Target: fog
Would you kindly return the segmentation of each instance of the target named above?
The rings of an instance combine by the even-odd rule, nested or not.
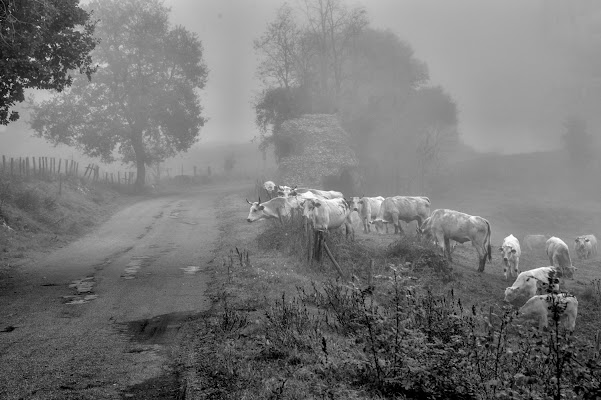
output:
[[[389,29],[413,47],[416,57],[427,64],[432,83],[441,85],[456,102],[459,110],[459,133],[462,140],[477,150],[516,153],[555,149],[559,146],[565,118],[574,114],[587,120],[590,132],[595,132],[600,124],[598,115],[600,80],[595,57],[601,59],[601,55],[592,53],[600,48],[601,7],[591,1],[582,0],[578,2],[505,0],[501,1],[463,0],[376,0],[347,3],[365,6],[372,28]],[[172,8],[172,23],[182,25],[198,34],[204,46],[204,58],[210,70],[207,85],[201,96],[204,109],[209,121],[201,131],[201,139],[194,147],[213,142],[246,142],[257,135],[251,98],[262,88],[256,77],[257,57],[252,48],[252,40],[260,36],[282,2],[274,0],[252,2],[244,0],[169,0],[165,3]],[[0,128],[0,154],[48,149],[41,139],[31,138],[27,125],[21,122]]]

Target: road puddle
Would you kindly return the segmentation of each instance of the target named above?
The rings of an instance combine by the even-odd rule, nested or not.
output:
[[[185,274],[189,274],[191,275],[195,274],[201,270],[200,266],[188,266],[179,268],[183,270]]]
[[[148,265],[152,259],[150,256],[132,256],[130,261],[125,267],[124,272],[121,276],[122,278],[127,280],[131,279],[135,279],[137,275],[139,270],[143,267]]]
[[[71,295],[61,296],[65,300],[65,304],[84,304],[92,300],[94,300],[99,296],[93,293],[93,288],[95,284],[94,279],[96,279],[92,276],[84,278],[75,280],[69,285],[69,288],[75,289],[77,294]]]

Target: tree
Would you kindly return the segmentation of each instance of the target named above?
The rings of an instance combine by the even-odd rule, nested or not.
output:
[[[170,9],[164,6],[162,0],[94,0],[88,5],[99,19],[97,31],[102,40],[93,53],[93,57],[100,64],[92,82],[77,79],[70,90],[42,103],[34,104],[31,125],[38,135],[56,144],[60,143],[76,146],[89,156],[99,157],[106,162],[114,161],[116,152],[124,163],[134,163],[137,168],[136,185],[143,186],[145,181],[145,166],[165,159],[189,148],[196,140],[205,121],[196,91],[206,84],[207,70],[202,58],[203,48],[197,36],[180,26],[172,28],[168,21]]]
[[[72,84],[73,78],[70,71],[76,69],[85,74],[89,79],[94,70],[89,52],[93,50],[98,41],[93,37],[95,23],[90,20],[90,13],[79,7],[79,0],[0,0],[0,124],[5,125],[20,118],[18,112],[10,110],[16,103],[24,101],[24,91],[28,88],[64,90],[68,86]]]
[[[588,166],[594,158],[594,148],[593,137],[587,131],[586,121],[580,118],[573,116],[569,116],[564,123],[565,132],[562,136],[564,147],[573,166],[577,168],[583,168]]]

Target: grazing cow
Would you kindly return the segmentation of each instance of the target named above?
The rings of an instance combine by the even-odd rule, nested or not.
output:
[[[546,252],[549,259],[549,263],[554,266],[557,265],[560,273],[567,278],[573,278],[573,275],[576,269],[572,264],[568,247],[562,239],[556,237],[552,237],[546,241]]]
[[[528,250],[532,250],[536,248],[541,249],[545,249],[546,242],[550,237],[549,235],[535,234],[524,235],[523,241],[524,245]]]
[[[381,234],[383,230],[382,224],[387,223],[393,223],[395,229],[395,233],[404,233],[400,221],[401,220],[406,222],[417,221],[418,227],[422,224],[424,220],[430,216],[430,200],[426,197],[396,196],[385,198],[381,205],[375,220],[371,222],[376,225],[376,230]]]
[[[310,192],[316,195],[326,199],[333,199],[344,198],[343,193],[336,191],[329,191],[316,189],[304,188],[295,188],[291,191],[290,195],[296,195],[305,193]]]
[[[579,259],[588,259],[589,257],[597,254],[597,240],[594,235],[590,234],[591,235],[584,235],[580,236],[575,239],[574,249],[576,254]]]
[[[539,320],[539,329],[548,328],[548,318],[553,316],[555,312],[559,313],[560,319],[563,323],[565,328],[572,332],[574,331],[578,308],[578,302],[575,296],[564,293],[558,294],[547,294],[532,296],[519,310],[520,316],[531,317],[537,317]]]
[[[543,294],[549,292],[559,292],[559,271],[554,267],[543,267],[521,272],[516,279],[512,286],[505,289],[505,302],[514,303],[522,303],[536,294]]]
[[[290,217],[292,207],[285,197],[276,197],[266,202],[262,203],[260,201],[252,203],[247,200],[247,203],[251,205],[247,219],[248,223],[257,221],[262,219],[277,218],[281,221],[283,217]]]
[[[511,234],[505,238],[500,248],[503,256],[504,270],[504,275],[507,281],[508,277],[508,271],[512,277],[516,277],[519,273],[519,259],[521,255],[521,251],[519,242],[517,238]]]
[[[479,259],[479,272],[484,271],[487,255],[490,262],[491,259],[491,245],[490,241],[491,233],[490,223],[484,218],[477,216],[473,216],[457,211],[446,209],[436,209],[431,215],[418,229],[418,234],[424,234],[437,242],[442,249],[444,256],[450,261],[452,261],[450,239],[460,243],[464,243],[470,241],[477,251]]]
[[[346,230],[346,236],[351,235],[354,240],[354,229],[350,217],[351,210],[347,202],[342,198],[336,199],[308,199],[304,201],[304,210],[303,215],[307,217],[311,222],[314,229],[318,231],[327,231],[336,229],[345,226]]]
[[[349,202],[350,207],[352,211],[357,211],[363,224],[365,234],[371,232],[371,226],[372,220],[376,218],[378,213],[380,209],[381,204],[384,200],[384,197],[380,196],[375,197],[352,197]],[[388,226],[386,223],[386,230],[388,234]]]

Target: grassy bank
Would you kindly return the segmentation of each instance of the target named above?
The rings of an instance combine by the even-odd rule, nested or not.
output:
[[[453,264],[442,260],[434,249],[414,238],[358,234],[354,243],[332,234],[327,240],[348,281],[342,280],[329,260],[308,263],[305,228],[299,223],[285,226],[268,221],[245,223],[248,207],[244,199],[252,193],[228,196],[219,203],[222,224],[221,241],[212,269],[214,283],[210,290],[214,308],[201,318],[190,323],[182,331],[182,363],[189,398],[305,399],[312,398],[368,399],[373,398],[566,398],[592,398],[599,394],[601,375],[598,342],[601,294],[597,259],[580,262],[577,280],[565,282],[564,289],[578,296],[580,312],[575,333],[571,335],[558,325],[546,332],[539,332],[531,322],[516,317],[515,310],[503,303],[503,290],[511,283],[504,280],[499,258],[494,256],[483,274],[476,273],[476,252],[470,245],[457,247]],[[546,265],[544,254],[525,253],[522,270]]]

